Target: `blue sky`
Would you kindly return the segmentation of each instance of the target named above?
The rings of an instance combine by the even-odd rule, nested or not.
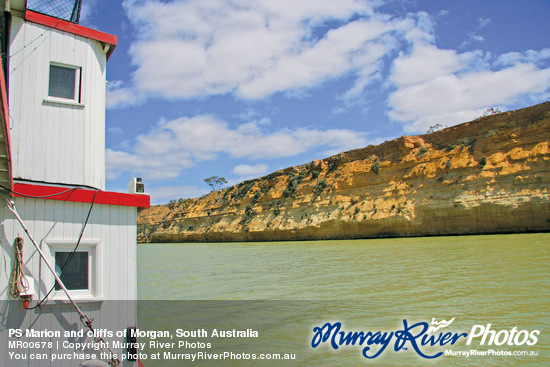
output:
[[[107,121],[107,189],[124,192],[131,177],[142,177],[154,203],[165,203],[172,199],[196,197],[209,192],[205,177],[224,176],[230,184],[347,150],[380,143],[403,135],[425,133],[432,124],[450,126],[476,118],[490,106],[505,111],[524,107],[550,100],[550,0],[375,1],[361,0],[136,0],[114,1],[84,0],[81,24],[117,35],[118,44],[108,63]]]

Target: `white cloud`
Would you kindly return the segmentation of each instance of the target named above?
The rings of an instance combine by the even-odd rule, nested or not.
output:
[[[122,134],[123,132],[123,130],[121,128],[117,127],[110,127],[106,129],[108,130],[107,131],[112,134]]]
[[[460,56],[453,50],[442,50],[431,44],[418,44],[413,47],[413,52],[407,55],[403,54],[394,61],[391,79],[392,83],[401,88],[426,82],[442,76],[448,75],[462,69],[465,65],[465,58]]]
[[[514,65],[518,63],[528,63],[537,64],[544,61],[550,60],[550,48],[546,48],[539,51],[531,50],[526,51],[522,53],[518,52],[511,52],[500,55],[496,60],[495,64],[502,66],[509,66]]]
[[[90,23],[91,18],[94,16],[97,11],[97,0],[89,0],[82,3],[81,9],[79,23],[83,25],[92,28],[96,29],[95,28],[94,24]]]
[[[341,151],[366,145],[365,134],[343,129],[318,130],[301,128],[294,130],[282,130],[266,133],[254,122],[243,124],[236,128],[232,128],[225,122],[208,115],[194,116],[168,121],[162,121],[148,132],[137,137],[133,144],[133,148],[129,152],[106,149],[107,179],[111,180],[117,178],[123,171],[128,171],[135,175],[154,180],[177,178],[182,171],[202,161],[215,159],[220,154],[226,154],[235,158],[266,159],[295,156],[315,148],[324,147],[328,149]],[[260,164],[256,169],[263,168]]]
[[[325,37],[312,46],[305,49],[298,53],[290,53],[279,58],[273,66],[259,74],[254,78],[241,83],[237,89],[237,93],[244,98],[263,98],[277,91],[296,90],[301,88],[314,86],[332,78],[340,76],[352,70],[361,71],[367,76],[376,72],[379,66],[379,60],[388,52],[392,44],[373,41],[394,27],[390,24],[375,20],[356,21],[329,31]]]
[[[412,44],[419,44],[423,43],[430,44],[434,44],[436,39],[435,34],[435,23],[427,12],[419,12],[414,14],[408,14],[407,18],[404,20],[400,29],[404,34],[405,39]]]
[[[137,104],[141,99],[132,88],[127,86],[121,81],[109,81],[107,85],[106,96],[106,108],[111,109],[109,108],[120,107]]]
[[[478,29],[482,29],[486,27],[491,21],[491,19],[487,18],[478,18],[478,23],[479,21],[478,28]]]
[[[328,80],[355,72],[360,81],[354,88],[362,89],[380,68],[379,60],[395,46],[391,39],[382,36],[402,27],[402,23],[392,21],[374,13],[369,2],[357,0],[322,0],[310,1],[272,0],[206,1],[198,0],[163,2],[154,0],[137,1],[127,0],[123,4],[138,34],[138,38],[131,48],[131,54],[136,68],[132,87],[112,89],[109,106],[139,100],[136,95],[157,95],[169,98],[191,98],[214,94],[235,93],[242,98],[253,99],[263,98],[277,92],[298,91],[303,88],[312,88]]]
[[[240,164],[242,165],[238,165],[233,168],[232,173],[239,176],[256,176],[256,177],[261,175],[267,173],[268,169],[268,165],[266,164],[261,164],[253,165],[255,166],[244,164]]]
[[[471,46],[474,43],[482,43],[486,40],[485,39],[484,37],[474,32],[470,32],[467,39],[459,46],[459,49],[464,49]]]
[[[483,42],[485,41],[484,37],[480,35],[475,33],[472,33],[468,36],[474,41],[479,42]]]
[[[541,62],[550,58],[550,49],[520,53],[512,52],[497,57],[479,50],[461,53],[457,51],[437,48],[431,35],[430,22],[421,16],[418,22],[424,26],[412,28],[405,38],[409,40],[410,52],[402,51],[393,63],[389,80],[396,89],[389,94],[388,101],[390,118],[403,123],[406,132],[424,132],[432,125],[439,123],[449,126],[479,117],[487,107],[499,107],[504,110],[506,105],[525,98],[534,103],[543,101],[550,86],[550,70]],[[488,20],[480,20],[480,28],[488,24]]]
[[[139,103],[152,96],[171,99],[188,98],[230,93],[245,99],[261,99],[277,93],[301,97],[332,80],[345,77],[350,86],[338,96],[344,105],[332,108],[332,116],[344,113],[350,108],[365,108],[370,105],[364,95],[374,81],[381,81],[382,93],[389,93],[387,100],[388,116],[402,124],[407,132],[422,132],[435,123],[450,125],[477,117],[488,107],[504,107],[520,100],[539,102],[548,95],[550,50],[505,53],[501,56],[478,50],[467,52],[437,48],[436,17],[447,17],[449,12],[443,11],[432,18],[427,12],[410,13],[401,19],[375,12],[378,3],[360,0],[325,0],[305,1],[283,0],[189,0],[185,1],[125,0],[124,6],[137,34],[130,52],[135,68],[131,84],[114,83],[108,88],[108,107]],[[354,146],[358,135],[339,137],[353,132],[307,130],[279,131],[269,134],[263,132],[264,126],[258,115],[237,129],[231,129],[222,121],[210,121],[191,130],[184,120],[173,121],[139,138],[135,144],[164,162],[162,152],[157,153],[155,149],[172,149],[177,152],[177,159],[158,175],[170,177],[201,160],[212,159],[220,152],[234,157],[261,158],[292,156],[323,144],[330,151],[341,148],[343,139],[351,138],[350,146]],[[490,25],[490,19],[479,17],[476,29],[472,30],[466,42],[481,44],[484,40],[480,33]],[[195,140],[187,142],[179,130],[184,130]],[[389,60],[393,63],[388,75],[383,63]],[[182,149],[180,139],[197,149]],[[130,158],[111,152],[120,161]],[[152,137],[159,139],[161,147],[155,147]],[[250,109],[249,117],[257,113]]]
[[[511,103],[523,95],[528,94],[534,96],[539,93],[544,93],[550,84],[550,69],[539,70],[534,64],[520,64],[498,71],[485,70],[460,73],[451,73],[428,80],[400,88],[389,96],[389,104],[393,108],[389,116],[396,120],[404,122],[406,131],[419,132],[424,131],[431,125],[438,123],[446,125],[451,125],[479,117],[484,109],[488,107]]]
[[[145,190],[151,197],[151,204],[155,205],[159,204],[166,203],[171,200],[177,200],[181,198],[185,199],[190,198],[196,198],[208,193],[210,191],[209,189],[196,186],[167,186],[147,187],[147,182],[145,182]]]

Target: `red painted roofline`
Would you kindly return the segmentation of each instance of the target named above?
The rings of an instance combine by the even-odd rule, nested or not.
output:
[[[6,146],[7,162],[8,167],[9,183],[9,188],[13,187],[12,167],[11,160],[11,144],[9,122],[9,115],[7,95],[6,84],[2,63],[2,60],[0,56],[0,91],[1,105],[3,121],[1,121],[2,127],[2,132],[4,136],[4,142]]]
[[[25,20],[60,30],[101,42],[111,46],[107,52],[107,59],[109,58],[117,43],[117,36],[106,33],[89,28],[80,25],[47,15],[29,10],[27,9],[25,13]]]
[[[97,191],[97,196],[95,190],[91,189],[87,189],[64,187],[56,186],[38,185],[26,183],[14,182],[12,192],[14,197],[31,197],[39,199],[65,201],[73,202],[90,203],[110,205],[126,206],[130,206],[142,208],[146,208],[150,206],[150,196],[146,194],[133,194],[104,191]]]

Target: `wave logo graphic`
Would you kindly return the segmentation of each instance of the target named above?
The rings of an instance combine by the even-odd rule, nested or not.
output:
[[[448,321],[444,320],[439,321],[439,322],[434,318],[432,318],[431,326],[429,326],[427,333],[433,332],[437,332],[440,329],[448,327],[455,319],[455,317],[452,318],[452,319]]]

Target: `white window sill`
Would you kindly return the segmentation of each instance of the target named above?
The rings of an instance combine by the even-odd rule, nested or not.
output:
[[[84,108],[85,106],[84,104],[77,102],[73,100],[66,99],[62,99],[50,97],[43,99],[44,104],[45,103],[50,104],[59,104],[64,105],[75,106],[80,108]]]
[[[44,302],[41,306],[53,306],[70,305],[71,303],[68,299],[67,297],[60,297],[56,298],[50,299]],[[72,297],[73,301],[78,304],[85,303],[103,302],[105,298],[101,297],[86,296],[82,296],[80,297]],[[32,307],[32,302],[31,305]]]

